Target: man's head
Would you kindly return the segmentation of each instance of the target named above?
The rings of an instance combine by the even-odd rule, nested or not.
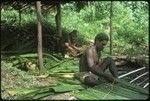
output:
[[[80,33],[76,30],[73,30],[70,34],[69,32],[69,37],[72,43],[73,42],[74,42],[79,34]]]
[[[103,50],[104,46],[106,46],[107,43],[109,39],[108,35],[104,33],[101,33],[97,34],[94,41],[94,45],[95,45],[97,50],[99,51]]]

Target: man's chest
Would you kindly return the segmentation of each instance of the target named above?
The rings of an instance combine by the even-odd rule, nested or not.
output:
[[[100,52],[99,55],[94,49],[93,53],[93,57],[94,63],[95,64],[99,63],[99,60],[101,56]]]

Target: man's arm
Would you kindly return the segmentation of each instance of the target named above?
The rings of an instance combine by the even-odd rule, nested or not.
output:
[[[90,71],[95,74],[99,76],[101,76],[105,78],[106,79],[111,82],[116,81],[115,78],[110,75],[106,74],[102,71],[100,69],[99,64],[94,64],[93,51],[94,50],[90,49],[88,50],[86,56],[87,54],[87,60]]]
[[[67,41],[65,44],[65,45],[70,51],[74,51],[74,50]]]
[[[77,47],[73,44],[71,44],[72,48],[73,48],[77,51],[81,51],[82,48],[81,47]]]

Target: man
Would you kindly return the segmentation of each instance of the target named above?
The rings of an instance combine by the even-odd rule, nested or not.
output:
[[[79,33],[77,30],[74,30],[66,36],[63,37],[66,37],[62,39],[65,40],[63,42],[62,49],[64,58],[76,57],[74,56],[76,56],[79,51],[80,53],[81,48],[77,47],[76,43],[76,39]]]
[[[113,62],[112,58],[108,57],[102,60],[101,57],[101,52],[106,45],[109,39],[110,38],[106,35],[108,34],[103,33],[99,33],[95,38],[94,43],[95,44],[87,48],[83,54],[80,59],[79,64],[80,73],[76,74],[75,73],[75,78],[76,77],[81,80],[81,82],[90,86],[94,86],[99,84],[104,81],[102,79],[106,80],[110,82],[115,82],[116,84],[116,79],[118,75],[114,61]],[[104,72],[108,67],[110,71],[112,75],[113,76],[104,73]]]

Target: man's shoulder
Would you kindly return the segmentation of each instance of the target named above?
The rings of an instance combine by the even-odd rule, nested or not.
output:
[[[88,47],[87,50],[92,50],[96,48],[94,47],[96,46],[92,45]]]
[[[88,53],[93,51],[94,49],[95,51],[95,47],[96,46],[92,45],[88,47],[85,52]]]

